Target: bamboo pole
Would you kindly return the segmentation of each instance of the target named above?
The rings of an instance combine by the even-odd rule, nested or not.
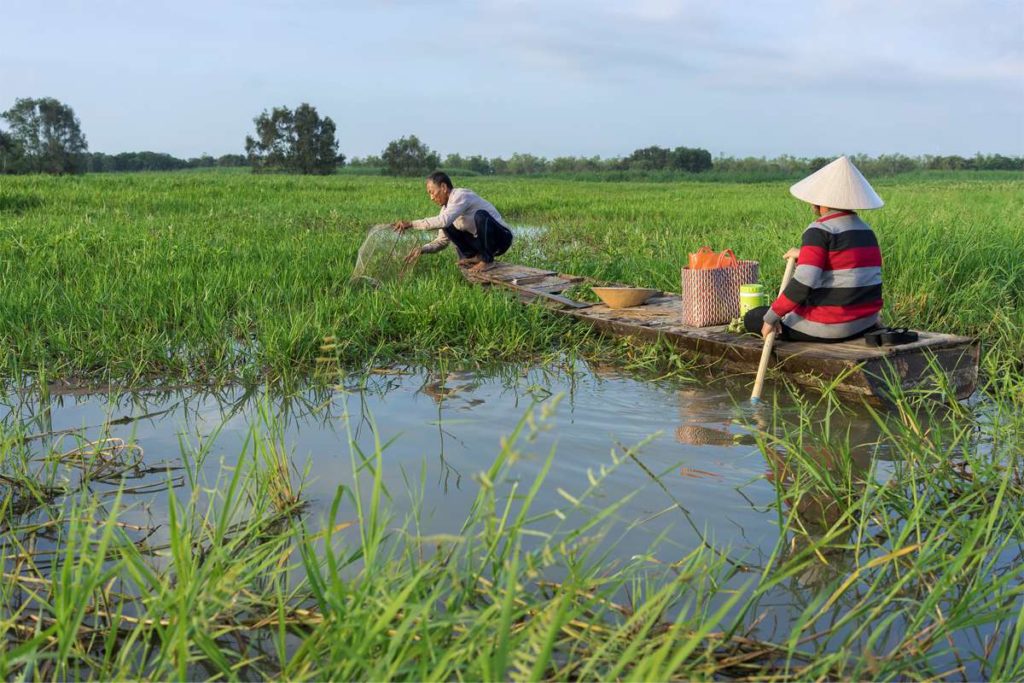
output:
[[[752,403],[759,403],[761,395],[768,364],[774,344],[776,335],[774,330],[766,336],[751,398]],[[783,277],[779,293],[781,295],[791,278],[795,268],[797,259],[792,257],[787,260],[787,265]]]

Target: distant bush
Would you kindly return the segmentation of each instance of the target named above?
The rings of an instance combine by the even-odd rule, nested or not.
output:
[[[741,158],[679,155],[673,159],[676,150],[667,150],[668,156],[646,153],[622,158],[578,157],[566,156],[547,159],[528,154],[515,154],[508,158],[448,154],[441,164],[437,154],[427,149],[426,161],[408,162],[408,172],[396,173],[380,156],[372,155],[352,160],[336,171],[354,175],[396,175],[423,176],[440,166],[452,175],[462,177],[515,175],[520,176],[556,176],[561,178],[594,181],[646,180],[650,181],[699,180],[711,182],[771,182],[799,179],[817,170],[833,159],[824,157],[801,158],[784,155],[775,158],[755,157]],[[912,157],[898,154],[876,156],[852,155],[854,162],[866,176],[877,177],[913,173],[934,173],[943,171],[1024,171],[1024,157],[1012,157],[996,154],[970,157],[944,156]],[[167,154],[151,152],[132,152],[113,155],[98,153],[86,154],[86,170],[93,172],[116,172],[176,170],[195,168],[247,166],[249,162],[243,155],[230,154],[215,158],[205,155],[199,158],[179,159]],[[3,157],[4,137],[0,132],[0,161]]]
[[[354,165],[348,164],[346,166],[337,168],[336,174],[360,176],[369,175],[378,176],[386,174],[386,169],[381,166]]]
[[[347,166],[353,168],[375,168],[382,172],[384,168],[384,162],[380,156],[370,155],[361,158],[355,157],[348,161]]]
[[[122,172],[167,171],[203,168],[227,168],[248,166],[248,160],[241,154],[229,154],[216,158],[205,154],[197,158],[183,159],[164,153],[144,151],[140,152],[125,152],[113,155],[97,152],[86,154],[86,169],[90,172]]]
[[[696,148],[678,147],[672,150],[656,146],[636,150],[621,162],[622,168],[618,170],[661,171],[681,171],[695,173],[703,172],[711,169],[713,165],[711,154],[706,149]]]
[[[470,175],[491,175],[495,173],[494,167],[489,159],[479,155],[464,157],[458,154],[449,154],[444,160],[443,166],[451,172],[457,172],[461,175],[465,175],[464,171],[468,171]]]

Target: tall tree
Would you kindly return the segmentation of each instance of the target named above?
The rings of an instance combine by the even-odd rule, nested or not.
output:
[[[320,118],[315,108],[307,103],[303,103],[293,112],[286,107],[276,107],[269,112],[265,111],[253,120],[256,126],[256,137],[246,136],[245,150],[254,172],[277,169],[308,174],[328,174],[333,172],[337,166],[344,163],[345,156],[339,154],[335,123],[328,117]]]
[[[263,111],[254,121],[256,128],[256,138],[246,135],[245,150],[254,172],[272,169],[286,169],[290,148],[293,144],[292,133],[293,115],[287,107],[275,107],[271,112]]]
[[[389,142],[382,155],[386,173],[390,175],[409,176],[424,175],[436,169],[440,162],[439,155],[424,144],[414,135]]]
[[[0,174],[13,173],[17,171],[17,165],[21,156],[21,151],[14,139],[10,134],[0,131]]]
[[[335,125],[330,117],[320,118],[315,108],[304,102],[295,111],[293,116],[295,137],[294,156],[295,167],[303,174],[328,174],[333,172],[337,166],[344,163],[344,156],[338,154],[338,143],[335,136]]]
[[[9,136],[19,153],[15,162],[16,170],[62,174],[86,171],[86,154],[88,147],[79,122],[71,107],[53,98],[18,98],[13,107],[1,115],[10,125]]]

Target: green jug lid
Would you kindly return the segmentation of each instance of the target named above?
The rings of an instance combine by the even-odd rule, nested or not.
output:
[[[740,286],[740,292],[753,293],[759,293],[763,291],[763,286],[760,284],[745,284]]]

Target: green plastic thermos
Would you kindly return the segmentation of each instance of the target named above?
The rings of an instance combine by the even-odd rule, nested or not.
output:
[[[745,284],[740,286],[740,298],[739,305],[741,317],[749,311],[760,306],[768,305],[764,291],[763,285],[754,283],[756,284]]]

